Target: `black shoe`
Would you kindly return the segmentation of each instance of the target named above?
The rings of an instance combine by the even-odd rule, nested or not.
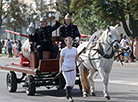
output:
[[[133,59],[131,62],[135,62]]]
[[[66,89],[66,97],[70,102],[74,102],[72,101],[71,90],[71,86],[67,86]]]
[[[68,100],[70,101],[68,102],[74,102],[74,101],[70,96]]]
[[[121,60],[121,62],[124,62],[124,60]]]

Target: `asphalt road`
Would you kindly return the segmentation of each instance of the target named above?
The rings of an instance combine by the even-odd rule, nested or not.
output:
[[[84,98],[83,98],[81,93],[79,89],[79,86],[75,85],[74,89],[73,89],[72,93],[74,100],[74,102],[138,102],[138,62],[128,63],[124,63],[123,67],[119,62],[115,62],[112,69],[109,79],[109,93],[111,98],[112,99],[108,100],[103,97],[103,91],[102,93],[103,87],[103,85],[99,76],[99,75],[96,77],[95,82],[96,96],[94,97],[89,95],[88,97]],[[37,88],[35,96],[27,96],[25,92],[25,89],[22,87],[23,83],[19,84],[18,83],[18,88],[16,93],[10,93],[7,91],[6,82],[6,76],[8,72],[9,71],[1,70],[0,71],[0,102],[68,102],[65,97],[65,89],[60,91],[61,90],[57,90],[55,86],[52,86],[54,87],[48,90],[47,88],[43,87],[41,87]],[[20,59],[18,58],[14,58],[0,57],[0,65],[10,64],[8,63],[12,62],[16,62],[19,63]],[[18,77],[20,74],[21,73],[17,73]]]

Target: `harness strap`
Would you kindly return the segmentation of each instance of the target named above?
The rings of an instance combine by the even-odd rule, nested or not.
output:
[[[92,48],[95,46],[91,47],[88,55],[89,61],[92,67],[97,71],[97,70],[92,63],[91,60],[90,56],[91,54],[90,55]]]
[[[103,52],[103,48],[101,43],[99,43],[99,49],[94,49],[97,50],[98,53],[103,57],[107,59],[109,59],[113,57],[114,55],[113,49],[112,52],[110,55],[106,54]],[[115,42],[114,40],[112,44]]]
[[[106,54],[102,51],[98,49],[97,48],[97,52],[102,56],[107,59],[109,59],[113,57],[114,56],[114,52],[112,50],[112,53],[110,55]]]
[[[64,71],[65,72],[70,72],[76,70],[74,69],[70,69],[72,70]]]

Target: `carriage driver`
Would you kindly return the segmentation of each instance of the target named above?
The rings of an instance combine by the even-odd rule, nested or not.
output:
[[[59,31],[60,37],[60,38],[62,41],[61,48],[65,47],[66,45],[64,41],[65,38],[70,36],[72,39],[77,41],[77,43],[73,43],[73,46],[76,47],[79,45],[80,35],[80,33],[79,33],[77,25],[72,24],[71,21],[71,15],[68,13],[65,17],[65,25],[63,25],[61,26]]]
[[[29,41],[34,42],[36,42],[36,48],[37,52],[38,60],[41,60],[42,58],[42,51],[52,51],[52,59],[57,57],[58,50],[60,50],[57,48],[59,47],[53,44],[52,43],[51,36],[52,38],[52,31],[56,30],[60,25],[59,20],[59,14],[55,14],[56,21],[55,25],[51,26],[47,26],[47,22],[45,18],[42,17],[40,20],[40,27],[33,30],[32,28],[34,28],[33,25],[34,24],[30,24],[27,30],[27,32],[29,35]]]

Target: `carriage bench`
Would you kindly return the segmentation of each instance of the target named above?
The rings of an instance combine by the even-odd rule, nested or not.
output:
[[[38,69],[41,73],[46,72],[58,72],[59,67],[59,63],[60,51],[59,51],[56,59],[51,59],[52,53],[51,51],[43,51],[43,55],[42,53],[43,57],[43,59],[39,61],[38,62],[37,53],[34,49],[34,51],[31,51],[30,54],[30,68],[38,68]],[[60,37],[55,36],[57,37],[52,37],[52,41],[56,44],[58,44],[59,38]]]

